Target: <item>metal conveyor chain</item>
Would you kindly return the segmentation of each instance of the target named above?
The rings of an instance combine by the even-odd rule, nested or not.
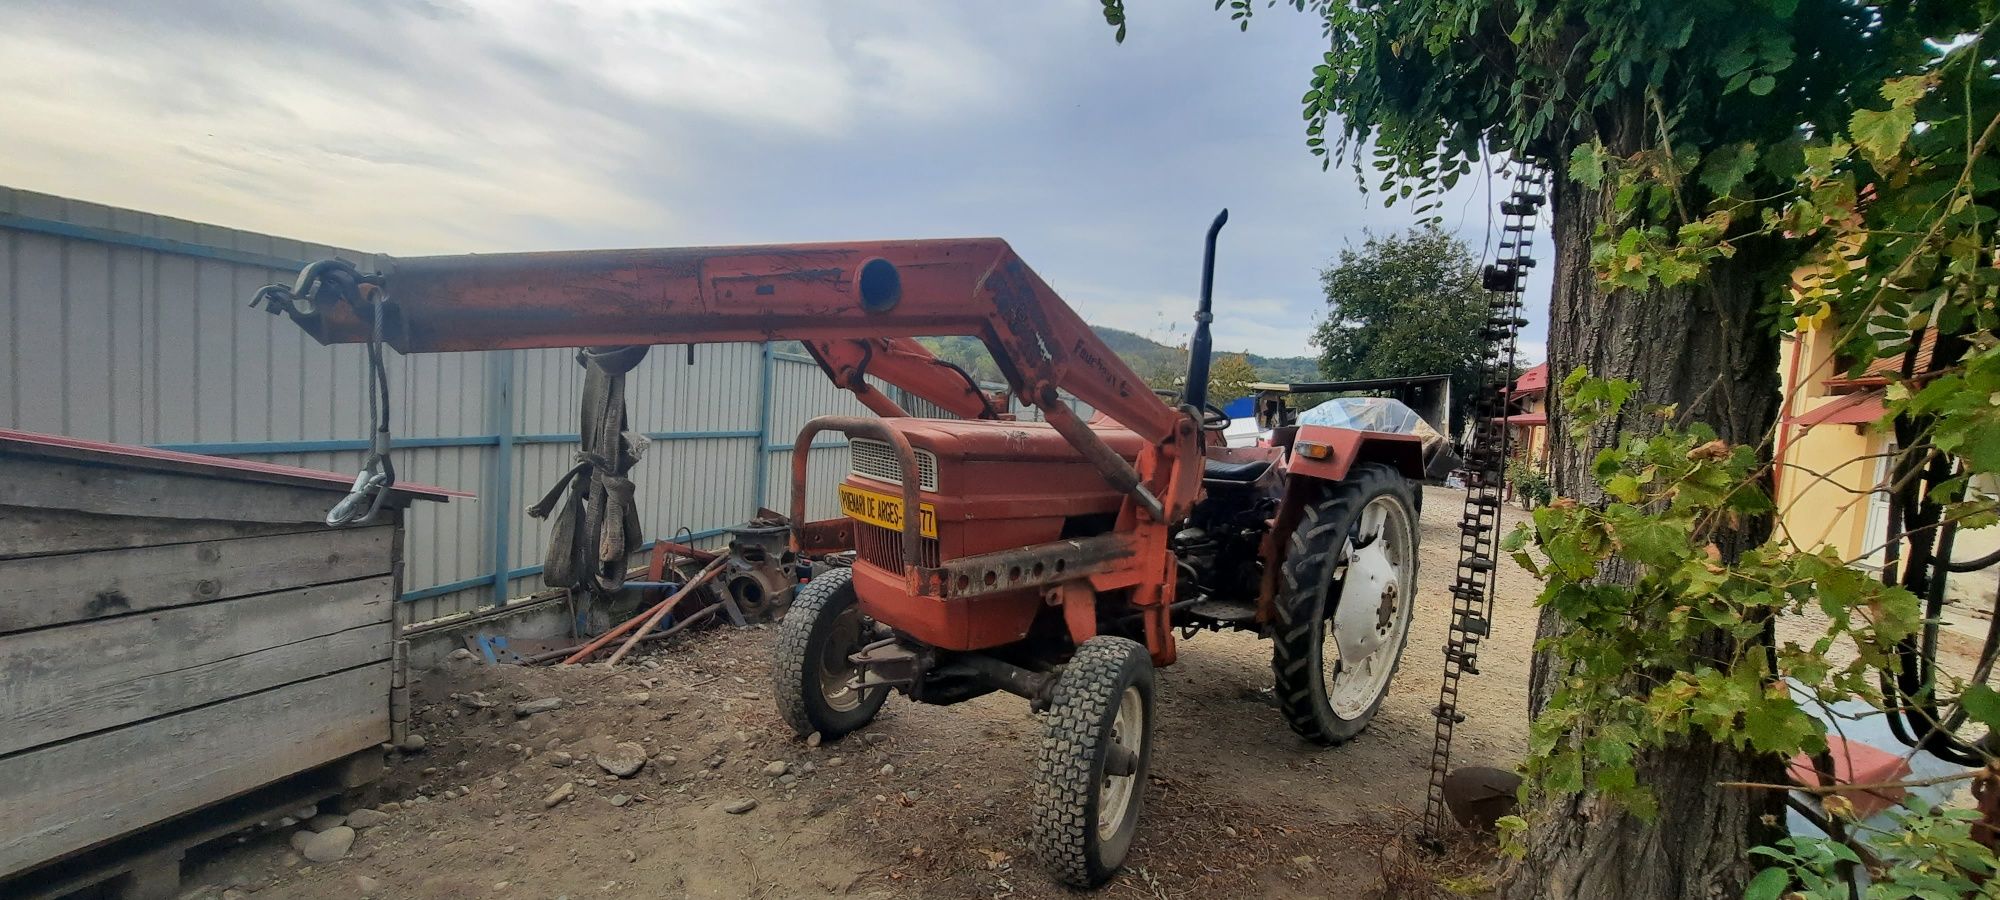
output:
[[[1457,707],[1460,680],[1463,675],[1478,675],[1477,650],[1490,633],[1500,515],[1505,493],[1509,430],[1503,421],[1511,411],[1518,329],[1526,323],[1521,314],[1527,270],[1535,265],[1532,254],[1535,225],[1546,199],[1544,172],[1532,163],[1515,161],[1510,195],[1499,206],[1502,225],[1496,260],[1482,270],[1483,286],[1489,293],[1489,319],[1480,333],[1487,343],[1482,361],[1480,386],[1474,408],[1475,423],[1465,457],[1466,496],[1460,524],[1460,558],[1451,589],[1451,615],[1439,702],[1433,711],[1436,725],[1423,827],[1424,842],[1438,846],[1447,814],[1443,788],[1450,764],[1454,726],[1465,719]]]

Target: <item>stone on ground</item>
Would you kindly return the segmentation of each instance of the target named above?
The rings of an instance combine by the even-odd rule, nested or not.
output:
[[[299,850],[305,858],[316,863],[330,863],[344,858],[352,847],[357,833],[352,828],[342,825],[312,835]]]
[[[607,772],[621,778],[627,778],[635,774],[644,766],[647,756],[645,749],[639,744],[631,742],[622,742],[617,744],[610,750],[597,754],[595,758],[596,763]]]
[[[541,713],[549,712],[559,709],[565,705],[565,701],[559,697],[548,697],[516,704],[513,711],[517,717],[525,718]]]

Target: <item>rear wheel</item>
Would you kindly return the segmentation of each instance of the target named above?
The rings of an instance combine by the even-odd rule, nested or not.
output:
[[[848,658],[871,640],[875,624],[858,610],[849,568],[834,568],[818,576],[797,592],[797,596],[779,627],[774,656],[775,694],[781,716],[801,737],[818,731],[823,739],[832,740],[869,724],[887,698],[888,687],[861,690],[851,684],[860,671]]]
[[[1417,564],[1414,489],[1395,469],[1379,464],[1356,464],[1345,480],[1329,485],[1325,498],[1308,506],[1290,539],[1283,570],[1283,592],[1278,603],[1273,662],[1279,706],[1292,729],[1305,739],[1328,746],[1343,743],[1362,733],[1380,707],[1398,665],[1409,633]]]
[[[1130,848],[1142,807],[1151,748],[1154,684],[1153,666],[1144,646],[1124,638],[1099,636],[1082,643],[1055,683],[1038,758],[1038,779],[1034,793],[1032,842],[1038,856],[1057,879],[1074,886],[1093,887],[1109,879],[1122,864]]]

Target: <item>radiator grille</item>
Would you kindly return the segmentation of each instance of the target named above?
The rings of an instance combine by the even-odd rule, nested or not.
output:
[[[857,521],[855,525],[856,551],[861,559],[879,568],[894,572],[903,572],[902,545],[902,533],[870,524]],[[936,569],[940,564],[940,553],[937,538],[920,538],[919,566]]]
[[[849,441],[852,471],[857,476],[899,485],[904,482],[900,461],[894,447],[884,442],[862,438],[854,438]],[[919,488],[924,491],[937,492],[937,457],[930,451],[918,448],[914,450],[919,470]]]

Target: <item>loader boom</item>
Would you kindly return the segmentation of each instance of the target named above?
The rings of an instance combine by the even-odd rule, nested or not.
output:
[[[1197,493],[1201,465],[1196,414],[1166,405],[1002,239],[979,238],[759,246],[459,255],[379,260],[378,271],[365,278],[385,296],[384,341],[402,353],[506,349],[799,340],[833,380],[881,415],[904,415],[892,400],[867,385],[870,374],[966,418],[992,418],[994,402],[967,374],[936,358],[912,338],[961,334],[982,340],[1017,396],[1033,406],[1156,523],[1185,516]],[[363,342],[371,335],[371,317],[358,303],[319,303],[283,309],[321,343]],[[1111,452],[1059,398],[1065,391],[1147,441],[1136,467]]]

